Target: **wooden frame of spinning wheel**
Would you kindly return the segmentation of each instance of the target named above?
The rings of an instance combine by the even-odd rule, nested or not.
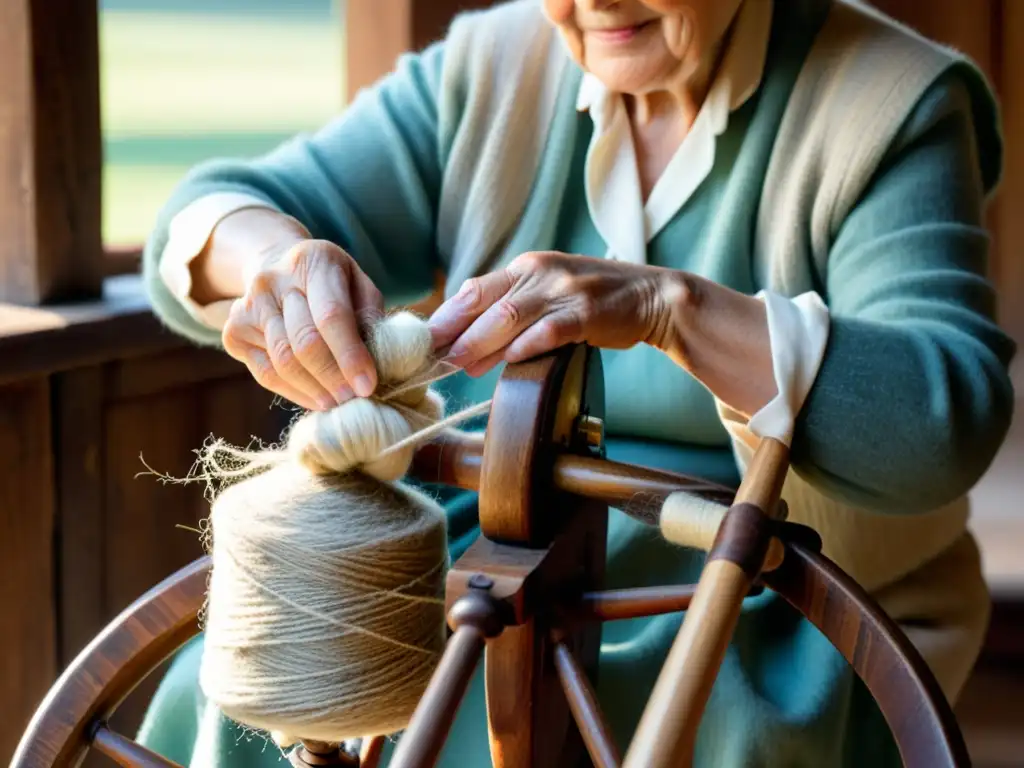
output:
[[[603,406],[600,360],[597,351],[580,347],[507,368],[498,385],[485,436],[454,435],[420,449],[412,472],[416,477],[480,491],[481,537],[451,569],[446,587],[452,636],[432,681],[390,763],[396,768],[433,766],[484,647],[491,752],[498,768],[593,765],[656,768],[688,764],[700,719],[745,596],[765,585],[776,591],[821,630],[849,662],[879,704],[908,768],[969,766],[967,750],[948,703],[918,652],[864,591],[822,555],[815,533],[772,517],[785,507],[776,503],[788,465],[785,449],[768,440],[761,446],[723,524],[698,585],[601,592],[608,505],[647,496],[655,505],[677,489],[733,501],[730,490],[684,476],[604,461],[591,451]],[[144,677],[199,631],[197,616],[205,594],[209,563],[205,557],[152,589],[106,628],[66,670],[38,709],[14,757],[12,768],[76,765],[90,746],[125,766],[170,766],[174,764],[105,727],[106,718]],[[684,610],[688,613],[623,762],[605,723],[591,685],[596,666],[601,621]],[[292,755],[294,765],[374,766],[380,756],[380,738],[366,741],[361,759],[327,745],[306,744]]]

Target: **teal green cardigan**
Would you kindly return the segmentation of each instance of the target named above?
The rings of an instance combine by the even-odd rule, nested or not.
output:
[[[995,322],[995,292],[985,277],[988,242],[981,216],[1001,159],[997,127],[976,122],[992,110],[964,108],[979,91],[972,71],[953,67],[923,97],[832,246],[827,275],[817,288],[829,306],[833,325],[822,368],[797,424],[793,445],[794,465],[825,491],[853,504],[883,512],[931,509],[964,494],[988,467],[1008,428],[1015,396],[1006,371],[1016,347]],[[302,221],[316,237],[336,241],[352,254],[393,305],[427,294],[443,261],[436,244],[436,221],[446,143],[460,116],[440,113],[442,79],[445,45],[402,58],[395,73],[361,95],[342,116],[312,136],[299,136],[263,158],[205,163],[187,176],[161,213],[145,252],[145,281],[156,312],[173,329],[200,344],[218,345],[220,335],[194,321],[168,292],[157,272],[170,221],[187,204],[208,193],[234,191],[252,195]],[[749,599],[700,730],[697,766],[898,765],[892,744],[875,706],[831,646],[773,594]],[[765,78],[757,95],[736,113],[718,143],[713,173],[648,249],[649,263],[693,271],[747,293],[758,291],[750,258],[752,226],[768,156],[793,82],[820,22],[819,2],[777,3]],[[657,351],[642,347],[605,354],[611,456],[736,482],[736,466],[709,392]],[[253,765],[276,761],[275,748],[245,739],[204,702],[195,682],[198,643],[181,656],[160,692],[141,735],[144,742],[182,762],[206,766]],[[591,129],[588,116],[574,113],[576,77],[567,79],[559,99],[558,142],[549,142],[531,195],[533,208],[555,217],[556,249],[599,256],[606,249],[589,218],[582,183],[582,166]],[[620,744],[625,747],[681,615],[606,624],[598,691]],[[609,581],[617,587],[694,580],[701,570],[701,554],[671,547],[616,512],[609,536]],[[480,679],[458,717],[442,766],[471,766],[487,764]],[[447,387],[455,407],[489,397],[496,373],[481,379],[458,378]],[[548,185],[563,169],[570,174],[566,188]]]

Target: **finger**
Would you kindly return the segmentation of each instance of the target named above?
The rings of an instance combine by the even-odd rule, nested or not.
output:
[[[311,273],[307,288],[308,305],[315,325],[328,347],[339,369],[354,392],[361,397],[369,397],[377,387],[377,372],[373,361],[359,333],[359,328],[350,292],[350,287],[342,266],[335,263],[323,267]]]
[[[505,349],[501,349],[486,358],[465,369],[466,374],[474,378],[478,378],[484,375],[490,371],[496,366],[504,361]]]
[[[468,329],[457,338],[445,358],[447,362],[467,369],[508,346],[523,332],[546,313],[546,297],[530,291],[513,291],[493,304],[472,323]]]
[[[338,405],[352,398],[353,392],[332,353],[315,324],[306,297],[296,289],[285,292],[282,302],[282,316],[290,345],[298,361],[335,400]]]
[[[512,289],[515,282],[513,275],[506,269],[479,277],[467,280],[456,294],[442,304],[433,314],[428,322],[434,341],[434,348],[439,350],[449,347],[470,327],[475,320]]]
[[[265,339],[263,347],[267,352],[274,369],[280,378],[292,387],[303,393],[307,398],[316,404],[315,410],[328,410],[336,404],[333,397],[329,393],[300,362],[291,346],[281,311],[272,295],[262,293],[254,298],[254,308],[258,315]]]
[[[251,299],[239,299],[232,303],[227,320],[222,331],[222,343],[225,350],[230,357],[243,363],[248,364],[249,357],[253,348],[263,349],[265,344],[265,334],[259,326]]]
[[[566,310],[546,316],[521,333],[506,349],[503,359],[511,363],[520,362],[552,351],[565,345],[582,341],[582,324],[576,315]]]
[[[381,321],[384,316],[384,299],[382,293],[359,267],[352,261],[352,297],[353,305],[358,322],[362,325],[369,324]]]
[[[265,342],[265,334],[261,328],[248,324],[241,324],[233,327],[229,330],[228,326],[225,326],[225,345],[227,345],[227,335],[244,345],[253,345],[262,347]]]
[[[255,380],[264,388],[308,410],[318,410],[317,403],[305,394],[282,379],[275,369],[271,360],[265,349],[252,345],[244,345],[239,348],[242,354],[241,358]]]

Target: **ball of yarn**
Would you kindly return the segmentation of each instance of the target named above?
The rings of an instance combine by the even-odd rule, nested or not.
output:
[[[428,497],[396,481],[409,469],[413,447],[377,456],[418,429],[417,422],[441,418],[443,401],[414,380],[433,365],[429,332],[422,321],[410,315],[394,315],[367,332],[367,340],[380,376],[379,396],[351,401],[327,413],[308,413],[291,430],[283,461],[222,491],[211,510],[213,568],[204,620],[205,642],[199,680],[204,694],[229,717],[245,725],[270,732],[283,744],[301,738],[333,743],[357,737],[393,733],[405,728],[438,662],[445,638],[443,591],[448,561],[446,519],[442,509]]]
[[[354,399],[330,411],[311,413],[292,426],[287,447],[302,465],[317,474],[344,473],[358,466],[364,472],[384,481],[398,480],[408,472],[415,450],[413,444],[386,454],[388,448],[409,437],[424,426],[440,420],[444,414],[444,403],[441,397],[424,385],[409,384],[434,365],[431,334],[422,320],[408,313],[399,313],[370,329],[366,341],[377,368],[380,390],[387,396],[390,389],[392,397],[384,403],[379,399]]]

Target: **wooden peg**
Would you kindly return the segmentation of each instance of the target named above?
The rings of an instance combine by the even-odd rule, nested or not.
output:
[[[294,768],[359,768],[360,764],[359,760],[346,752],[338,745],[308,740],[303,740],[298,747],[289,754],[289,761]]]

